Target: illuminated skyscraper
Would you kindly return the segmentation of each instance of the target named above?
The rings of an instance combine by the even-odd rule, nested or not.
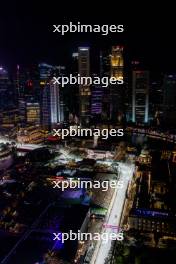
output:
[[[167,124],[176,125],[176,74],[168,74],[164,76],[163,85],[163,109],[164,119]]]
[[[119,46],[113,46],[112,49],[111,56],[110,54],[111,71],[111,77],[116,77],[116,79],[123,79],[124,64],[123,55],[123,47]]]
[[[63,106],[64,108],[63,99],[63,92],[61,87],[56,82],[54,85],[53,76],[59,76],[63,73],[60,72],[66,68],[59,66],[53,66],[46,64],[41,64],[39,65],[40,69],[40,84],[43,88],[42,97],[42,123],[44,128],[51,128],[58,124],[59,123],[64,121],[64,111]]]
[[[53,81],[54,80],[51,80],[50,85],[50,95],[51,113],[51,124],[54,125],[56,124],[64,121],[63,110],[63,103],[61,93],[61,88],[58,84],[54,84]]]
[[[18,103],[19,115],[19,119],[21,123],[25,123],[26,119],[26,102],[23,98],[19,98]]]
[[[151,81],[150,82],[150,88],[149,92],[150,96],[149,105],[149,111],[150,109],[149,118],[154,123],[152,124],[160,125],[162,121],[163,107],[163,96],[162,85],[162,81],[161,76],[159,76]]]
[[[13,103],[13,95],[12,84],[9,78],[7,70],[0,66],[0,108],[1,110],[7,108],[8,108],[9,105]]]
[[[91,99],[91,94],[90,85],[80,85],[79,88],[79,109],[80,121],[81,125],[85,126],[85,125],[89,124],[91,111],[91,102],[90,97]],[[89,77],[90,75],[90,63],[89,48],[87,47],[79,47],[78,52],[78,73],[79,73],[81,77]]]
[[[115,121],[119,119],[120,121],[120,118],[118,118],[124,114],[124,99],[123,92],[124,85],[110,85],[110,117]],[[114,77],[119,80],[123,80],[124,78],[124,66],[123,51],[123,47],[121,46],[113,46],[112,49],[110,57],[110,77]]]
[[[41,87],[43,87],[51,77],[53,72],[53,70],[54,70],[57,68],[53,66],[45,63],[41,63],[38,65],[39,69],[40,79],[40,83]]]
[[[139,123],[147,123],[149,118],[149,73],[148,71],[144,71],[134,70],[132,74],[132,122]]]
[[[58,84],[54,84],[53,80],[51,80],[45,86],[43,91],[42,104],[42,122],[44,127],[48,127],[49,128],[53,127],[59,123],[64,121],[63,106],[63,102],[61,94],[61,89]]]
[[[102,87],[103,94],[102,97],[102,109],[101,116],[102,120],[106,122],[107,121],[110,119],[110,87],[108,86],[106,87]],[[110,77],[110,58],[109,54],[106,53],[108,52],[102,51],[100,53],[100,76],[101,78],[105,76],[106,77]]]
[[[4,69],[2,68],[4,67],[0,67],[0,108],[1,110],[4,106],[5,102],[4,98],[6,98],[8,86],[7,86],[9,81],[8,76],[8,74],[6,70]]]
[[[91,106],[91,114],[96,116],[97,115],[101,115],[102,111],[102,102],[103,94],[103,90],[101,85],[93,85],[92,88]]]

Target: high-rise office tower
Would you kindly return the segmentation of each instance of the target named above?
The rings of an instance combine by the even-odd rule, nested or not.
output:
[[[86,85],[82,84],[84,85],[79,85],[79,108],[80,124],[83,126],[85,126],[89,124],[91,115],[91,92],[90,85]],[[87,47],[79,47],[78,50],[78,73],[79,73],[81,77],[89,77],[90,75],[90,61],[89,48]]]
[[[132,122],[139,123],[148,123],[149,117],[149,73],[148,71],[144,71],[134,70],[132,73]]]
[[[20,123],[24,124],[26,121],[26,102],[23,98],[19,98],[18,101],[19,116],[19,119]]]
[[[13,104],[13,90],[12,83],[9,78],[9,76],[7,70],[0,66],[0,108],[1,110],[6,109],[11,105]]]
[[[53,71],[53,66],[45,63],[41,63],[38,65],[40,77],[41,96],[40,100],[41,110],[41,122],[43,127],[47,129],[49,129],[51,125],[50,110],[50,94],[49,83],[52,77]]]
[[[39,102],[40,96],[40,91],[41,91],[39,82],[40,80],[38,64],[34,64],[26,67],[22,67],[19,65],[17,65],[15,73],[16,94],[16,95],[18,99],[22,99],[30,100],[31,98],[35,101]]]
[[[106,87],[102,87],[103,94],[102,97],[102,108],[101,117],[102,121],[106,122],[107,121],[110,119],[110,87],[108,86]],[[100,76],[101,78],[105,76],[106,77],[110,77],[110,57],[108,53],[104,51],[100,51]]]
[[[18,64],[17,66],[16,64],[16,69],[14,73],[14,77],[16,88],[16,98],[19,100],[24,99],[26,95],[30,94],[31,96],[32,88],[32,80],[28,73],[29,72],[28,68],[24,67],[22,67]],[[30,79],[30,83],[29,81]]]
[[[16,69],[15,83],[16,85],[16,95],[17,99],[21,97],[20,84],[20,66],[18,65],[17,64]]]
[[[25,93],[28,92],[26,86],[26,80],[27,82],[26,74],[26,70],[18,65],[16,67],[15,75],[14,73],[15,85],[16,91],[15,96],[18,103],[19,115],[19,121],[21,124],[25,124],[26,120],[26,103],[27,97]]]
[[[54,84],[53,80],[50,80],[48,84],[44,87],[42,99],[42,123],[45,129],[46,128],[51,128],[64,121],[63,106],[63,102],[61,93],[61,89],[58,84]]]
[[[100,116],[102,112],[102,102],[103,94],[103,90],[101,85],[93,85],[92,87],[91,106],[91,114],[94,116]]]
[[[44,87],[45,84],[47,84],[47,80],[48,82],[51,77],[53,73],[53,71],[57,69],[57,67],[55,67],[46,63],[41,63],[38,65],[40,77],[40,86],[43,87]]]
[[[42,108],[41,113],[42,125],[44,129],[50,129],[51,127],[51,111],[50,94],[50,87],[49,83],[47,84],[43,87],[42,95],[41,110]]]
[[[4,99],[5,97],[6,99],[7,94],[8,84],[9,80],[7,71],[2,67],[0,67],[0,109],[4,109],[2,108],[4,107],[6,103]]]
[[[58,78],[61,74],[62,76],[62,71],[66,69],[65,68],[60,66],[54,66],[46,64],[41,64],[39,65],[40,71],[40,84],[41,84],[43,88],[42,95],[42,124],[44,128],[49,129],[64,121],[64,111],[63,96],[63,92],[61,87],[56,83],[54,83],[53,76],[57,76]]]
[[[110,54],[111,71],[111,77],[115,77],[117,79],[123,79],[124,64],[123,55],[123,47],[121,46],[113,46],[112,49],[111,56]]]
[[[122,116],[124,113],[124,106],[123,85],[110,85],[110,118],[115,121],[117,121],[121,115]],[[110,77],[114,77],[119,80],[123,80],[124,78],[124,66],[123,51],[123,47],[121,46],[113,46],[112,49],[110,57]]]
[[[26,72],[26,79],[27,77],[26,86],[26,92],[28,96],[27,96],[28,98],[31,97],[35,100],[33,101],[39,102],[40,100],[41,93],[40,80],[40,76],[39,69],[37,64],[34,64],[29,66]]]
[[[66,110],[64,113],[65,120],[70,120],[69,116],[75,116],[75,114],[78,118],[79,114],[79,86],[76,82],[75,84],[69,84],[65,86],[64,93],[64,103],[66,107],[67,112]],[[78,52],[73,52],[71,62],[69,66],[69,73],[76,77],[78,76]],[[66,112],[66,115],[65,113]]]
[[[176,74],[168,74],[164,76],[162,91],[163,89],[163,112],[164,118],[166,123],[174,124],[175,126],[176,122]]]
[[[17,65],[16,70],[15,76],[16,92],[16,96],[18,100],[19,117],[19,121],[22,125],[29,124],[34,124],[39,125],[41,121],[41,117],[40,115],[41,111],[40,106],[40,97],[41,89],[39,81],[40,81],[39,70],[38,65],[34,64],[26,67],[22,67],[19,65]]]
[[[50,85],[50,101],[51,107],[50,105],[51,113],[51,124],[54,125],[56,124],[64,121],[63,110],[63,102],[61,94],[61,88],[58,84],[54,84],[53,81],[54,80],[51,80]]]
[[[58,83],[54,84],[53,77],[54,76],[58,77],[62,75],[65,70],[65,67],[61,66],[53,66],[45,63],[41,63],[40,65],[39,63],[40,80],[40,84],[42,89],[41,108],[42,112],[41,117],[43,127],[47,129],[50,129],[59,123],[64,121],[64,112],[63,93],[63,88],[60,87]]]
[[[150,79],[150,86],[149,95],[150,93],[149,108],[150,110],[149,117],[154,125],[160,125],[162,121],[163,111],[163,97],[162,84],[162,80],[161,76],[157,76],[157,79],[156,77],[152,79],[152,82]]]

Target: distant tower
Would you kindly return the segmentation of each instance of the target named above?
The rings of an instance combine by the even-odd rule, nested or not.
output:
[[[51,123],[52,125],[56,125],[56,124],[64,121],[63,112],[63,103],[61,95],[61,88],[58,84],[54,84],[53,81],[54,80],[51,80],[50,85],[50,95],[51,113]]]
[[[168,74],[164,76],[163,85],[163,113],[165,122],[168,124],[176,125],[176,74]]]
[[[136,123],[148,123],[149,117],[149,73],[148,71],[144,71],[134,70],[132,74],[132,122]]]
[[[111,77],[116,77],[116,79],[123,79],[124,64],[123,55],[123,47],[119,46],[114,46],[113,45],[112,50],[110,57],[111,61],[110,59],[111,69]]]
[[[124,86],[122,85],[110,85],[110,118],[116,121],[119,119],[120,120],[119,116],[124,114],[124,106],[123,101],[124,103],[123,90]],[[121,46],[113,46],[112,49],[110,57],[110,77],[114,77],[119,80],[123,80],[124,78],[124,66],[123,51],[123,47]]]
[[[45,129],[49,128],[49,129],[53,127],[59,123],[64,121],[64,109],[62,89],[58,84],[53,82],[53,76],[57,75],[58,77],[61,73],[61,69],[62,70],[66,68],[59,66],[54,66],[46,64],[45,65],[44,63],[39,65],[40,71],[40,83],[43,88],[42,95],[42,103],[41,101],[42,107],[42,124]]]
[[[103,94],[102,101],[102,109],[101,116],[102,120],[106,122],[107,121],[110,119],[110,87],[108,86],[106,87],[102,87]],[[101,51],[100,54],[100,77],[110,77],[110,57],[108,53],[107,55],[107,51]]]
[[[10,100],[8,100],[9,98],[10,85],[10,81],[9,78],[8,73],[4,68],[0,66],[0,109],[3,109],[7,107]]]
[[[52,79],[44,88],[42,99],[42,122],[43,126],[47,128],[51,128],[55,126],[59,123],[64,121],[63,112],[63,102],[61,98],[61,89],[58,84],[54,84]]]
[[[17,67],[16,71],[17,69],[16,74],[16,84],[17,94],[17,98],[20,98],[20,72],[19,74],[20,67],[21,66],[17,65]]]
[[[88,125],[90,121],[91,103],[90,99],[91,95],[90,85],[80,85],[79,88],[79,107],[80,123],[83,127],[84,126]],[[78,73],[79,73],[81,77],[89,77],[90,75],[90,61],[89,48],[87,47],[79,47],[78,52]]]

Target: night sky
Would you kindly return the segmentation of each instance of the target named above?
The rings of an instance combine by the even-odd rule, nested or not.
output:
[[[0,29],[0,64],[10,67],[18,63],[23,63],[25,64],[46,61],[44,62],[69,66],[69,64],[72,52],[76,51],[79,45],[87,45],[91,47],[92,54],[98,55],[97,51],[103,48],[107,48],[112,45],[121,44],[125,46],[125,54],[128,60],[134,59],[138,59],[146,65],[150,69],[154,71],[176,71],[176,52],[175,27],[174,14],[170,11],[175,9],[170,6],[164,6],[158,5],[157,7],[149,6],[140,1],[139,11],[134,3],[132,7],[127,5],[122,7],[119,1],[106,1],[104,5],[100,2],[95,6],[92,1],[72,1],[71,4],[67,1],[42,1],[38,0],[32,1],[14,1],[9,1],[1,2]],[[83,24],[124,24],[125,29],[125,33],[113,33],[107,36],[103,36],[94,33],[90,34],[79,34],[69,33],[64,36],[52,32],[53,29],[52,24],[66,24],[70,22],[79,21]]]

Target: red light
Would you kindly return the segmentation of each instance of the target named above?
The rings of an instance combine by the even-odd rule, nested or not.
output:
[[[33,87],[33,83],[32,80],[28,80],[27,82],[27,86],[30,88]]]
[[[58,180],[63,181],[64,179],[64,177],[60,176],[58,176],[54,177]]]
[[[50,141],[56,141],[60,140],[60,137],[57,136],[53,136],[51,135],[47,137],[47,140]]]

